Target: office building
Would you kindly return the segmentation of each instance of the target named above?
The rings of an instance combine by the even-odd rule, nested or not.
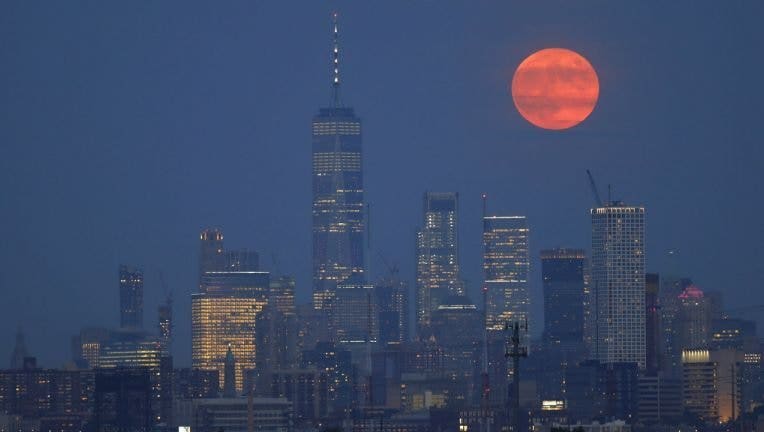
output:
[[[314,301],[315,307],[320,309],[328,306],[322,299],[353,275],[364,276],[364,202],[361,121],[355,114],[353,108],[343,105],[340,95],[340,53],[338,25],[335,17],[333,24],[332,70],[331,105],[321,109],[312,119],[312,205],[313,291],[317,297]]]
[[[596,305],[596,335],[594,343],[594,357],[602,363],[634,362],[644,369],[646,361],[645,333],[646,329],[645,294],[645,207],[628,206],[620,202],[612,202],[607,206],[592,209],[592,281]]]
[[[212,271],[220,271],[224,270],[225,262],[223,235],[222,231],[218,228],[205,228],[200,234],[199,276],[199,283],[201,287],[201,280],[204,273]]]
[[[391,342],[402,343],[409,340],[409,303],[408,286],[406,282],[401,280],[396,277],[389,277],[383,279],[376,284],[374,289],[375,299],[378,311],[379,337],[380,342],[384,345]]]
[[[648,273],[646,276],[645,307],[646,315],[646,331],[645,335],[646,343],[646,372],[650,375],[654,375],[658,373],[661,365],[661,355],[662,347],[661,338],[659,293],[660,281],[659,275],[654,273]]]
[[[271,280],[270,284],[269,305],[273,305],[278,311],[286,315],[296,315],[295,292],[296,283],[294,278],[290,276],[282,276]]]
[[[483,254],[484,288],[486,292],[486,325],[489,330],[502,330],[507,323],[528,321],[530,302],[528,283],[528,275],[530,264],[528,244],[529,230],[525,216],[483,216]]]
[[[544,305],[544,326],[543,339],[546,344],[560,346],[570,344],[579,345],[583,343],[584,337],[584,271],[586,264],[585,252],[580,249],[551,249],[541,251],[541,257]]]
[[[717,350],[701,349],[684,349],[681,355],[684,408],[701,419],[709,423],[725,422],[736,419],[740,415],[741,403],[741,365],[745,359],[742,352],[730,349]]]
[[[351,344],[376,343],[378,336],[378,320],[376,300],[373,286],[360,280],[350,280],[337,286],[331,325],[337,342]]]
[[[417,231],[416,242],[416,314],[417,326],[421,329],[429,326],[432,312],[447,298],[453,295],[463,295],[464,291],[459,271],[458,238],[458,193],[443,193],[425,192],[423,202],[423,226]]]
[[[192,364],[194,368],[209,370],[217,370],[220,376],[219,382],[224,383],[224,367],[229,346],[236,360],[236,390],[242,392],[244,370],[255,368],[257,350],[255,341],[256,317],[266,305],[270,282],[269,273],[254,271],[231,272],[223,271],[204,272],[202,279],[202,293],[192,295]]]
[[[119,270],[119,287],[120,309],[120,327],[128,329],[139,329],[143,327],[143,318],[144,296],[143,298],[144,282],[143,271],[137,268],[124,265],[120,265]]]
[[[694,285],[690,285],[684,289],[682,293],[678,296],[679,300],[679,318],[677,323],[678,333],[678,346],[682,349],[691,349],[708,348],[711,338],[711,305],[708,297],[706,297],[701,289]]]
[[[170,356],[171,354],[173,333],[172,308],[172,298],[168,295],[167,299],[158,308],[158,331],[160,348],[163,356]]]

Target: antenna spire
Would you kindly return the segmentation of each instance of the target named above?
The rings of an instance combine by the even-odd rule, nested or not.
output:
[[[332,54],[332,102],[334,107],[336,108],[341,106],[340,95],[340,80],[339,59],[340,55],[338,23],[338,12],[332,12],[332,35],[333,39]]]

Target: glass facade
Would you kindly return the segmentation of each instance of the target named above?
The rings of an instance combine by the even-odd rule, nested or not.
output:
[[[136,268],[124,265],[120,265],[119,270],[120,313],[120,324],[122,328],[137,329],[142,328],[143,324],[143,273],[141,269]]]
[[[459,274],[458,237],[458,193],[438,193],[428,192],[424,194],[423,207],[423,226],[417,231],[416,240],[416,281],[417,285],[416,298],[416,314],[417,324],[420,328],[429,326],[431,319],[432,312],[450,296],[465,294]]]
[[[586,264],[586,256],[584,251],[580,249],[553,249],[541,251],[541,257],[544,303],[544,341],[552,344],[571,343],[582,343],[584,339],[584,271]]]
[[[483,252],[484,288],[486,292],[486,326],[488,330],[500,330],[504,329],[505,324],[517,321],[524,322],[528,319],[530,303],[528,288],[529,256],[528,242],[529,230],[525,216],[485,216],[483,220]]]
[[[333,291],[338,285],[354,275],[364,275],[364,199],[362,161],[361,120],[355,116],[352,108],[336,107],[321,109],[312,121],[312,173],[313,194],[312,213],[313,257],[313,292]],[[318,303],[317,308],[324,304]]]
[[[270,284],[270,277],[268,272],[246,271],[248,272],[206,272],[202,278],[202,293],[192,295],[192,364],[194,368],[209,370],[217,370],[219,374],[219,382],[224,383],[225,358],[230,345],[236,363],[236,389],[242,391],[244,371],[255,367],[256,355],[255,330],[257,314],[266,306]]]

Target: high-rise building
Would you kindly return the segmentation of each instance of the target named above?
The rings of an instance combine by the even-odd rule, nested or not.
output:
[[[275,309],[284,314],[292,316],[296,314],[295,293],[295,278],[288,276],[281,276],[281,277],[271,280],[270,285],[269,304],[276,308]]]
[[[679,378],[681,374],[681,358],[682,346],[679,324],[681,320],[680,313],[680,301],[679,297],[684,290],[692,284],[692,280],[688,278],[680,278],[669,275],[670,276],[661,277],[659,294],[661,335],[661,346],[663,358],[661,364],[661,371],[675,378]]]
[[[382,344],[386,344],[392,342],[402,343],[409,340],[409,305],[408,286],[406,282],[401,280],[396,277],[383,278],[374,288],[375,298],[379,316],[378,320],[379,324],[379,339]]]
[[[443,193],[425,192],[423,202],[423,226],[417,231],[416,246],[416,282],[417,286],[416,297],[416,317],[418,328],[429,327],[432,314],[445,299],[453,295],[463,295],[464,291],[459,270],[458,239],[458,193]]]
[[[335,340],[341,343],[356,344],[369,342],[376,343],[378,336],[378,320],[376,300],[374,293],[374,286],[359,280],[354,281],[347,281],[337,287],[331,325],[335,335]]]
[[[488,330],[502,330],[505,325],[516,321],[525,322],[528,318],[530,303],[528,287],[529,258],[528,239],[529,232],[526,216],[483,216],[483,256],[484,288],[486,292],[486,326]]]
[[[223,238],[223,232],[218,228],[205,228],[200,234],[199,276],[199,282],[200,286],[203,273],[211,271],[220,271],[224,269],[225,261]]]
[[[332,59],[332,96],[330,106],[319,110],[312,120],[312,192],[313,280],[314,306],[320,309],[328,305],[332,293],[337,286],[352,276],[364,274],[364,200],[362,156],[361,120],[355,115],[353,108],[344,106],[340,97],[340,51],[338,26],[335,14],[332,26],[333,36]]]
[[[144,282],[143,271],[137,268],[124,265],[120,265],[119,270],[120,315],[120,324],[122,328],[135,329],[140,329],[143,325],[143,313],[144,299],[143,294]]]
[[[219,383],[224,383],[224,369],[226,356],[229,346],[236,360],[236,390],[242,392],[244,371],[255,367],[256,359],[255,327],[257,314],[267,305],[270,277],[268,272],[248,271],[238,272],[212,271],[204,273],[202,280],[202,293],[192,295],[192,364],[194,368],[209,370],[217,370],[220,375]]]
[[[537,381],[541,397],[548,400],[563,399],[565,390],[565,371],[585,359],[584,328],[584,312],[586,255],[582,249],[559,249],[541,250],[541,263],[544,303],[544,330],[537,363],[542,369],[543,373],[537,373]]]
[[[580,249],[566,249],[561,248],[541,251],[541,257],[544,303],[544,341],[551,345],[576,344],[582,344],[584,340],[584,271],[586,264],[586,256],[584,251]]]
[[[158,307],[158,327],[160,348],[164,356],[168,356],[171,355],[171,349],[173,333],[172,308],[172,299],[171,295],[168,295],[167,300]]]
[[[650,375],[655,375],[660,368],[661,362],[661,334],[659,306],[659,295],[660,279],[658,274],[649,272],[646,276],[645,307],[646,313],[646,372]]]
[[[708,348],[711,338],[711,305],[708,297],[706,297],[701,289],[694,285],[690,285],[678,296],[679,300],[679,319],[677,323],[678,331],[678,346],[682,349],[691,349]]]
[[[596,332],[594,344],[594,357],[602,363],[634,362],[644,369],[646,360],[645,335],[645,207],[628,206],[620,202],[611,202],[607,206],[592,209],[592,282],[596,306]]]

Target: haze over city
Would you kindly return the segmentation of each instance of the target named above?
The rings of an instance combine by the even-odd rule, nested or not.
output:
[[[407,287],[412,315],[417,287],[417,229],[422,226],[424,192],[458,192],[459,275],[466,295],[481,311],[484,280],[484,202],[489,215],[526,216],[528,230],[530,336],[539,339],[545,326],[540,251],[559,247],[592,250],[592,209],[598,207],[586,170],[590,171],[603,201],[644,207],[644,271],[688,278],[705,292],[722,292],[725,310],[764,304],[761,275],[764,270],[761,186],[764,157],[760,127],[763,98],[764,5],[757,2],[674,1],[670,2],[440,2],[416,1],[364,2],[41,2],[9,1],[0,5],[0,289],[0,361],[11,358],[18,328],[23,331],[28,351],[47,369],[70,363],[72,339],[84,327],[120,327],[119,265],[143,268],[144,327],[155,331],[158,307],[171,291],[174,335],[171,352],[176,366],[192,366],[191,295],[200,292],[200,231],[211,226],[223,230],[227,250],[247,248],[259,254],[259,270],[294,277],[296,304],[315,302],[312,239],[312,118],[333,104],[332,15],[337,14],[341,52],[340,106],[351,107],[363,126],[363,247],[366,280],[373,283],[397,268]],[[563,48],[584,57],[596,73],[598,91],[581,123],[559,130],[543,129],[520,113],[512,96],[512,76],[524,59],[545,48]],[[744,317],[764,325],[760,309]]]

